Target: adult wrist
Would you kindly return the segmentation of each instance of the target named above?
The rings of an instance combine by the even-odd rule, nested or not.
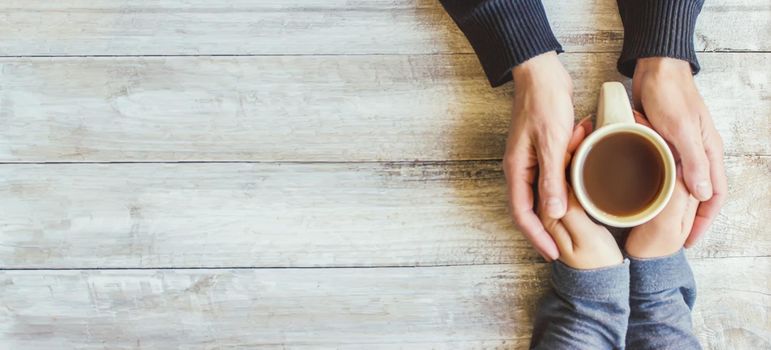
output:
[[[675,58],[665,57],[647,57],[637,59],[636,68],[635,66],[634,76],[640,76],[649,73],[683,74],[689,77],[692,76],[691,65],[688,61]]]
[[[568,73],[557,57],[557,51],[550,51],[531,58],[516,66],[512,71],[512,76],[516,86],[540,84],[560,84],[572,91],[572,82]]]
[[[512,74],[514,78],[536,74],[542,71],[549,66],[553,67],[557,65],[561,66],[561,64],[557,57],[557,51],[549,51],[530,58],[516,66],[512,70]]]

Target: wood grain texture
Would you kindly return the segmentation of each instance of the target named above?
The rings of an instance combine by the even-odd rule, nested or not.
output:
[[[449,163],[257,164],[92,164],[0,165],[0,266],[7,268],[204,267],[253,267],[408,266],[536,262],[540,260],[512,225],[506,212],[505,185],[498,161]],[[690,255],[694,257],[766,256],[771,249],[767,226],[771,211],[771,157],[732,157],[727,159],[731,198],[711,230]]]
[[[435,0],[167,0],[151,1],[69,0],[55,1],[3,0],[0,4],[0,110],[0,176],[0,349],[348,348],[527,348],[536,299],[547,288],[545,267],[508,219],[499,162],[508,126],[512,88],[490,89],[467,42]],[[771,3],[748,0],[707,1],[698,23],[695,41],[703,70],[696,80],[726,142],[730,200],[705,238],[690,252],[699,289],[693,325],[706,349],[770,349],[771,236],[767,233],[771,209],[771,66]],[[561,56],[574,77],[578,118],[593,112],[600,83],[621,78],[613,68],[623,35],[614,0],[546,1],[545,5],[556,34],[569,53]]]
[[[490,89],[473,55],[433,56],[392,56],[184,58],[104,58],[0,59],[0,162],[91,161],[261,160],[274,161],[364,161],[501,159],[510,119],[512,88]],[[768,85],[771,78],[770,54],[702,54],[704,70],[696,79],[725,141],[728,154],[771,154],[771,90]],[[612,54],[567,54],[562,57],[574,76],[576,115],[582,117],[595,110],[599,85],[606,80],[619,80]]]
[[[0,343],[13,349],[137,349],[205,348],[369,348],[491,348],[524,349],[529,341],[535,302],[547,286],[545,267],[540,264],[420,268],[208,270],[76,271],[0,271],[0,306]],[[696,333],[706,349],[766,348],[771,346],[768,313],[771,303],[768,292],[771,258],[708,259],[694,262],[693,267],[699,286],[699,296],[693,317]]]
[[[436,0],[272,0],[266,1],[234,0],[223,2],[180,0],[152,1],[66,0],[53,2],[20,0],[5,0],[0,3],[0,55],[9,56],[44,55],[194,55],[315,54],[395,54],[470,53],[472,49]],[[769,35],[771,28],[767,16],[771,8],[768,2],[748,0],[707,1],[697,24],[695,44],[698,50],[744,51],[771,50]],[[568,1],[544,1],[551,24],[559,40],[569,52],[614,52],[620,50],[623,31],[614,0]]]

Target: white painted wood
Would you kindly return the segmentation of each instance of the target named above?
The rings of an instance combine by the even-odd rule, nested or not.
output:
[[[505,186],[498,161],[449,163],[251,164],[92,164],[0,165],[0,266],[10,268],[195,267],[398,266],[508,263],[540,261],[528,243],[516,232],[506,212]],[[771,215],[771,158],[734,157],[726,160],[731,187],[728,203],[710,232],[692,253],[693,257],[760,256],[771,251],[767,220]]]
[[[509,125],[512,88],[490,89],[473,55],[431,56],[248,57],[244,58],[117,58],[0,59],[0,162],[51,161],[290,160],[355,161],[396,160],[500,159]],[[696,78],[730,154],[771,154],[771,103],[769,54],[720,54],[702,54],[704,71]],[[562,57],[574,77],[576,113],[580,118],[594,111],[601,82],[620,79],[613,54],[567,54]]]
[[[537,297],[547,287],[543,265],[506,216],[503,181],[497,161],[431,162],[435,161],[501,158],[513,87],[490,90],[467,42],[435,0],[238,0],[219,2],[199,0],[119,1],[97,0],[30,1],[4,0],[0,4],[0,59],[0,162],[223,161],[264,161],[268,163],[0,164],[0,268],[41,268],[50,270],[0,271],[0,349],[347,348],[526,348]],[[710,232],[690,253],[700,290],[693,324],[706,349],[759,349],[771,347],[771,326],[768,319],[771,266],[768,220],[771,215],[771,117],[769,53],[706,53],[699,56],[704,70],[696,79],[727,144],[731,198]],[[544,1],[553,27],[569,54],[561,55],[575,80],[577,117],[593,111],[600,82],[620,79],[614,68],[622,34],[614,0],[566,1]],[[771,3],[748,0],[707,1],[697,27],[696,46],[699,51],[771,51]],[[7,56],[68,56],[159,56],[164,57],[118,57],[28,58]],[[198,57],[204,55],[259,55],[255,57]]]
[[[206,270],[78,271],[0,271],[0,342],[10,349],[26,350],[59,348],[80,349],[272,348],[292,347],[307,348],[472,348],[487,347],[524,349],[529,341],[532,318],[537,299],[547,287],[545,267],[540,264],[419,268]],[[695,329],[705,349],[732,349],[744,344],[753,349],[767,348],[771,343],[767,312],[771,304],[768,293],[771,258],[708,259],[695,262],[693,267],[699,284],[697,306],[693,316]]]
[[[161,55],[262,54],[373,54],[471,53],[471,48],[437,0],[267,0],[253,1],[249,0],[211,1],[204,0],[122,1],[98,0],[65,0],[55,1],[5,0],[0,3],[0,55],[11,56],[40,55]],[[769,36],[771,32],[767,15],[771,9],[769,2],[749,0],[707,1],[697,24],[695,43],[698,50],[736,50],[740,51],[771,50]],[[568,52],[612,52],[620,49],[623,31],[614,0],[568,1],[549,0],[544,2],[553,30]]]

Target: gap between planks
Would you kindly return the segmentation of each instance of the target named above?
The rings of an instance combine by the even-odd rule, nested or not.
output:
[[[169,266],[147,267],[60,267],[32,268],[19,267],[13,268],[0,268],[0,272],[7,271],[135,271],[151,271],[156,270],[160,271],[173,270],[210,270],[214,271],[233,270],[311,270],[334,269],[342,270],[349,269],[408,269],[468,267],[501,266],[508,266],[512,267],[523,266],[548,266],[549,263],[543,261],[541,262],[493,263],[464,263],[444,264],[422,265],[396,265],[346,266],[223,266],[177,267]],[[765,258],[771,258],[771,255],[738,255],[736,256],[702,257],[688,257],[688,261],[692,262],[699,261],[727,260],[742,259]]]
[[[421,53],[417,54],[401,53],[330,53],[308,54],[298,53],[276,54],[265,53],[263,54],[218,54],[214,53],[206,54],[144,54],[136,55],[128,54],[124,55],[112,54],[103,55],[99,54],[71,55],[0,55],[0,59],[28,58],[33,59],[38,58],[42,59],[59,58],[163,58],[186,57],[214,58],[221,57],[335,57],[358,56],[392,56],[396,57],[403,56],[476,56],[476,53],[464,52],[453,53],[443,52],[435,53]],[[722,50],[718,49],[716,50],[700,50],[694,51],[698,54],[758,54],[771,53],[771,51],[765,50],[732,50],[734,49]],[[616,51],[607,51],[598,50],[594,51],[581,51],[572,53],[589,54],[598,54],[621,53]]]
[[[0,191],[4,213],[0,228],[0,264],[7,268],[114,267],[295,266],[408,266],[537,263],[542,261],[513,226],[505,208],[505,185],[498,162],[456,162],[452,165],[431,165],[423,163],[292,165],[229,164],[13,165],[0,166]],[[765,220],[769,213],[761,204],[769,201],[768,185],[764,180],[768,172],[769,158],[727,158],[731,200],[708,235],[688,256],[716,257],[768,255]]]
[[[377,160],[353,160],[347,161],[331,160],[327,161],[323,160],[277,160],[273,161],[269,160],[178,160],[180,161],[167,160],[151,161],[153,160],[133,161],[0,161],[0,166],[7,165],[87,165],[91,164],[95,165],[104,164],[104,165],[115,164],[225,164],[318,164],[322,165],[327,164],[331,165],[342,164],[402,164],[407,165],[411,164],[430,165],[448,165],[465,163],[494,162],[502,162],[502,158],[471,158],[469,159],[427,160],[395,160],[391,161]],[[724,158],[739,157],[769,157],[771,154],[759,152],[733,152],[731,153],[724,153]]]

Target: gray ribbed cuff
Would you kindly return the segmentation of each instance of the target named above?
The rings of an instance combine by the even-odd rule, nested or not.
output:
[[[562,48],[551,30],[544,8],[539,0],[489,0],[477,6],[464,23],[458,23],[474,49],[492,86],[499,86],[511,80],[511,70],[517,65],[533,57],[550,51],[563,52]]]
[[[683,248],[677,252],[669,256],[647,259],[638,259],[631,257],[627,257],[630,261],[630,274],[631,280],[630,289],[632,293],[653,293],[669,289],[678,288],[693,280],[693,274],[687,261]]]
[[[594,300],[615,300],[621,298],[628,299],[629,293],[630,277],[629,268],[630,262],[626,258],[622,264],[604,268],[585,270],[580,270],[572,268],[557,260],[551,264],[551,283],[557,292],[579,298]]]
[[[647,57],[669,57],[688,61],[695,75],[700,68],[696,57],[693,40],[695,24],[704,0],[617,0],[624,27],[624,42],[622,52],[617,64],[618,71],[628,77],[633,77],[637,59]]]

